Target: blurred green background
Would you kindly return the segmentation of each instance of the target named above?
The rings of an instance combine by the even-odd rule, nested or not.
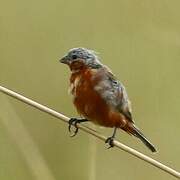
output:
[[[126,87],[133,106],[134,117],[137,124],[151,141],[157,146],[159,153],[151,154],[142,143],[121,131],[118,132],[117,139],[126,144],[175,168],[180,170],[180,159],[179,155],[180,149],[180,108],[180,83],[179,79],[180,75],[180,1],[154,0],[150,1],[144,0],[97,1],[93,0],[78,0],[74,1],[66,0],[56,0],[50,1],[34,0],[30,1],[18,0],[13,1],[7,0],[0,3],[0,84],[3,85],[69,116],[77,116],[76,111],[71,102],[71,97],[67,95],[69,73],[69,69],[57,61],[71,48],[80,46],[93,49],[99,52],[103,63],[109,66]],[[127,180],[160,179],[167,180],[172,179],[169,175],[120,150],[115,149],[107,150],[103,143],[86,134],[81,132],[74,138],[70,138],[66,124],[48,115],[4,95],[0,93],[0,180],[28,180],[41,179],[46,180],[64,179],[68,180],[77,179],[101,180],[118,179]],[[106,135],[111,135],[112,129],[103,129],[92,126]]]

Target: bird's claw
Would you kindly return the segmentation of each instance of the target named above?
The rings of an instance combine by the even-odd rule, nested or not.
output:
[[[71,136],[72,137],[74,137],[78,132],[78,128],[77,124],[88,121],[87,119],[83,119],[71,118],[69,121],[69,127],[68,128],[70,133],[71,131],[71,126],[73,125],[75,128],[75,130]]]
[[[109,145],[108,149],[112,148],[113,146],[114,148],[114,137],[108,137],[105,141],[105,143],[108,143]]]
[[[75,118],[71,118],[69,121],[69,124],[68,129],[70,133],[71,131],[72,124],[75,128],[75,129],[72,135],[69,136],[73,137],[78,133],[78,129],[77,124],[80,123],[80,120]]]

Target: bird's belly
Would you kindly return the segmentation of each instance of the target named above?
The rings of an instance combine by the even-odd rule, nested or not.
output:
[[[77,89],[79,88],[76,89],[76,94],[74,95],[73,102],[77,109],[77,111],[85,117],[92,121],[98,121],[99,118],[107,113],[106,106],[107,106],[105,102],[103,102],[103,100],[98,97],[98,94],[97,94],[92,90],[90,88],[86,88],[80,87],[82,88]]]
[[[73,101],[76,108],[79,114],[83,115],[84,117],[93,122],[102,126],[109,127],[123,127],[125,124],[124,116],[122,115],[118,112],[113,111],[113,110],[104,100],[98,93],[89,87],[90,88],[83,88],[83,85],[79,90],[77,87],[76,92],[76,94]]]

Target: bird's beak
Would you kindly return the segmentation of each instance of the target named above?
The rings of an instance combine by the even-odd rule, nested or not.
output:
[[[62,57],[59,61],[60,61],[60,63],[68,64],[69,58],[68,60],[68,56],[66,56]]]

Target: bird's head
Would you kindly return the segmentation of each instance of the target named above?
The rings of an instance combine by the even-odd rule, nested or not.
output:
[[[98,57],[94,51],[85,48],[81,48],[81,47],[79,48],[74,48],[70,50],[69,51],[64,57],[60,59],[60,62],[68,65],[72,71],[81,70],[79,69],[88,68],[99,68],[103,65],[99,62]]]

